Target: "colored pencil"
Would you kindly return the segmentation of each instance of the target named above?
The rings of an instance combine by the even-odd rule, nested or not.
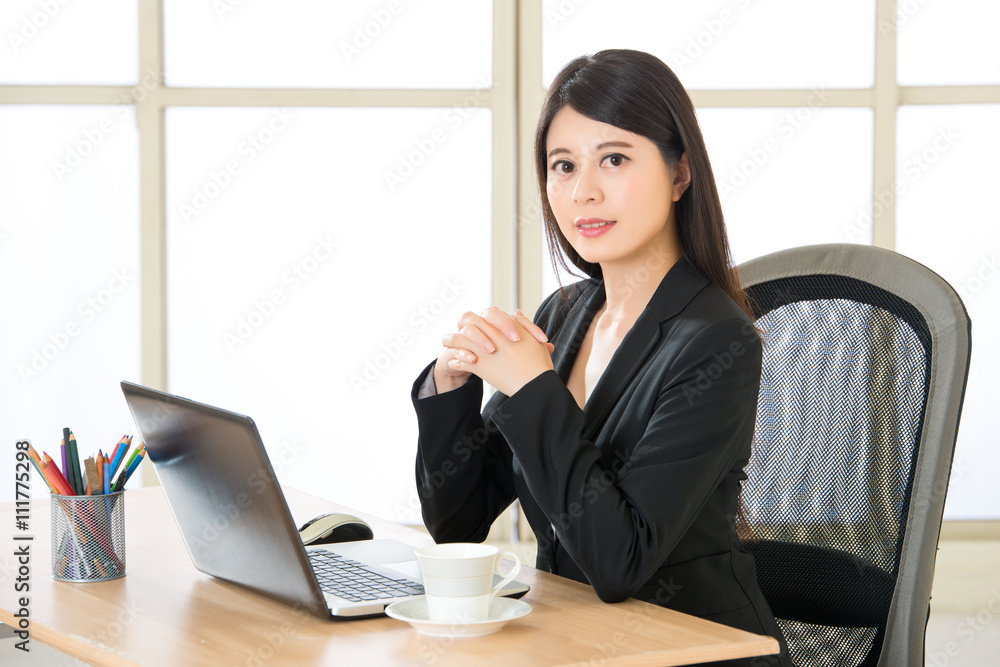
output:
[[[64,495],[75,495],[75,494],[65,477],[55,464],[55,463],[47,453],[44,454],[45,464],[43,471],[48,473],[52,482],[57,488],[59,494]]]
[[[113,475],[117,470],[118,465],[119,465],[124,454],[128,450],[128,446],[125,435],[117,445],[111,456],[111,474]]]
[[[51,492],[56,493],[55,488],[49,478],[43,470],[44,462],[39,457],[37,453],[29,443],[28,448],[28,452],[31,462],[43,480],[50,489]]]
[[[119,477],[114,490],[117,491],[121,490],[130,477],[139,466],[145,453],[144,444],[142,444],[135,452],[129,465]]]
[[[61,462],[62,464],[61,471],[64,477],[68,480],[69,472],[68,457],[68,453],[65,440],[63,440],[60,445],[61,455]]]
[[[69,431],[69,437],[67,441],[67,447],[70,470],[67,479],[72,475],[71,486],[76,490],[77,494],[83,494],[85,488],[84,479],[81,470],[81,465],[78,452],[78,444],[72,431]]]
[[[49,488],[51,493],[58,493],[58,492],[50,479],[47,475],[45,470],[43,470],[44,462],[40,465],[32,457],[31,461],[34,466],[43,480]]]

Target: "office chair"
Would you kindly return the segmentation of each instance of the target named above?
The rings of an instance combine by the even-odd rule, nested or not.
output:
[[[749,530],[743,546],[755,556],[758,580],[785,637],[796,667],[915,667],[924,664],[924,639],[941,521],[968,372],[971,347],[971,322],[959,296],[942,278],[916,262],[894,252],[868,246],[837,244],[788,249],[740,265],[740,276],[751,297],[765,346],[754,446],[741,498]]]

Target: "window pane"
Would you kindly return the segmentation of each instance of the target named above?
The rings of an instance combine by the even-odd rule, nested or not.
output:
[[[873,118],[869,109],[820,108],[806,107],[774,109],[698,109],[698,114],[722,202],[734,262],[739,263],[780,249],[820,243],[842,242],[871,243],[872,160]]]
[[[0,31],[5,41],[0,58],[0,84],[127,84],[135,82],[138,69],[137,0],[91,0],[87,2],[67,2],[63,0],[4,0],[0,5]]]
[[[547,87],[561,67],[577,56],[607,48],[631,48],[656,54],[673,69],[685,86],[692,89],[730,89],[818,87],[837,88],[870,87],[874,80],[874,0],[848,0],[836,3],[805,3],[795,0],[773,0],[761,4],[745,0],[712,0],[697,3],[678,0],[593,0],[583,3],[560,0],[543,0],[543,87]]]
[[[870,243],[872,198],[872,112],[867,109],[823,109],[806,106],[797,108],[734,109],[702,108],[697,111],[722,202],[733,259],[737,264],[765,254],[787,248],[813,244],[839,242]],[[546,252],[543,259],[543,287],[546,295],[558,286]],[[563,285],[578,279],[562,275]]]
[[[93,453],[113,447],[124,433],[135,430],[118,384],[122,379],[139,380],[140,368],[138,221],[138,142],[134,115],[130,108],[83,106],[0,106],[0,267],[0,312],[5,313],[0,380],[0,439],[8,448],[18,439],[29,438],[36,449],[58,458],[63,426],[72,427],[83,452]],[[14,500],[13,475],[0,475],[0,501]],[[32,495],[44,496],[49,490],[33,472]],[[12,471],[6,462],[1,470]]]
[[[420,523],[413,476],[417,426],[408,392],[418,372],[439,354],[442,335],[451,330],[462,312],[491,303],[491,114],[489,110],[419,109],[173,109],[167,111],[169,378],[172,391],[255,417],[281,482],[395,520]]]
[[[897,0],[898,44],[897,76],[900,85],[967,85],[1000,83],[1000,49],[996,36],[996,28],[1000,21],[1000,4],[994,0],[952,0],[948,2],[927,2],[923,0]]]
[[[991,387],[1000,372],[1000,353],[992,342],[1000,326],[1000,236],[995,210],[995,186],[1000,177],[995,157],[1000,151],[1000,132],[996,123],[1000,105],[902,107],[898,114],[897,172],[910,184],[897,195],[896,250],[928,266],[952,284],[963,300],[973,322],[974,347],[944,518],[949,519],[1000,519],[1000,488],[996,484],[995,471],[1000,469],[1000,453],[996,446],[996,391]]]
[[[166,80],[170,86],[390,88],[488,88],[492,82],[492,3],[486,0],[422,0],[419,4],[402,0],[362,0],[342,3],[325,0],[261,0],[239,3],[196,3],[168,0],[164,3]]]

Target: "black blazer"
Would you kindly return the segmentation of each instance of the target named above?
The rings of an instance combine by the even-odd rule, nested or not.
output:
[[[633,597],[743,629],[780,638],[780,632],[757,584],[753,557],[741,549],[734,522],[743,470],[751,451],[761,370],[761,344],[753,324],[722,290],[711,284],[683,256],[670,270],[619,347],[582,411],[565,385],[580,344],[605,297],[602,281],[583,281],[545,299],[534,319],[554,344],[554,370],[541,374],[509,398],[497,391],[481,413],[483,383],[475,377],[458,389],[422,399],[415,397],[433,363],[415,381],[413,399],[420,429],[415,473],[425,523],[436,542],[483,541],[496,517],[517,497],[538,541],[537,568],[590,584],[602,601],[613,602]]]

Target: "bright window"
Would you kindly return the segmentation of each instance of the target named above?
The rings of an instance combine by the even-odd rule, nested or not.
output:
[[[734,261],[738,263],[785,248],[811,244],[841,242],[870,243],[872,172],[870,148],[872,141],[872,115],[870,109],[833,109],[805,106],[789,109],[700,109],[698,114],[723,206]]]
[[[29,439],[37,450],[58,457],[63,426],[72,428],[87,455],[114,446],[132,420],[119,390],[119,381],[140,379],[138,203],[137,136],[134,114],[128,106],[0,106],[0,256],[0,311],[5,312],[3,330],[4,357],[0,377],[0,438],[10,449],[16,440]],[[13,500],[13,475],[6,473],[0,487],[0,499]],[[42,481],[33,477],[33,493],[41,496],[49,491]]]
[[[996,167],[996,156],[1000,150],[1000,132],[996,124],[1000,105],[901,107],[898,120],[897,172],[900,186],[896,193],[896,250],[923,263],[949,281],[962,298],[973,322],[973,353],[947,503],[947,515],[951,518],[981,518],[990,514],[997,505],[984,505],[996,487],[991,472],[1000,469],[1000,454],[995,447],[982,444],[995,442],[995,391],[991,385],[1000,372],[1000,355],[990,339],[1000,324],[1000,231],[991,212],[995,207],[995,185],[1000,174]]]
[[[808,4],[791,0],[613,0],[431,0],[144,2],[137,0],[7,0],[0,5],[0,294],[7,315],[0,378],[0,440],[29,437],[50,449],[65,425],[90,441],[112,444],[132,425],[117,381],[135,379],[254,416],[284,483],[392,518],[415,523],[412,453],[417,433],[408,397],[412,377],[439,352],[441,336],[461,312],[494,303],[529,310],[556,286],[546,255],[538,262],[537,192],[517,169],[530,163],[532,124],[545,88],[564,63],[582,54],[615,47],[648,50],[671,64],[693,96],[720,190],[736,262],[789,246],[827,242],[875,243],[913,256],[951,280],[966,300],[981,341],[996,310],[992,249],[998,247],[987,194],[997,179],[995,119],[1000,108],[1000,59],[993,33],[1000,11],[993,0],[897,0],[895,21],[876,18],[876,0]],[[946,518],[997,519],[1000,490],[978,472],[996,467],[986,383],[999,369],[987,346],[976,345]],[[12,497],[11,475],[0,475],[0,501]],[[392,434],[372,440],[370,424],[390,425]]]
[[[934,2],[927,0],[897,0],[898,46],[898,84],[906,86],[1000,84],[1000,48],[997,43],[996,28],[1000,21],[1000,4],[994,0],[951,0],[947,2]],[[888,30],[889,26],[880,26],[879,30]]]
[[[416,426],[408,390],[418,372],[439,354],[441,336],[467,309],[491,300],[491,266],[475,248],[490,248],[490,111],[469,109],[464,119],[451,109],[175,108],[167,112],[169,378],[171,391],[253,416],[282,482],[392,519],[420,523],[412,495]],[[431,136],[442,139],[428,155],[419,149]]]
[[[489,88],[492,82],[492,3],[488,0],[370,0],[343,2],[322,0],[256,0],[252,2],[165,2],[165,43],[167,84],[175,86],[386,88]]]
[[[593,0],[584,3],[561,0],[544,0],[542,14],[543,38],[543,83],[546,87],[563,65],[577,56],[609,48],[631,48],[654,53],[670,66],[688,89],[821,88],[871,87],[874,78],[874,0],[847,0],[836,3],[806,3],[794,0],[712,0],[694,3],[680,0]]]
[[[4,0],[0,15],[0,33],[3,37],[0,47],[0,84],[46,84],[69,85],[126,84],[133,82],[138,68],[137,29],[137,0],[89,0],[85,2],[68,2],[64,0]]]

